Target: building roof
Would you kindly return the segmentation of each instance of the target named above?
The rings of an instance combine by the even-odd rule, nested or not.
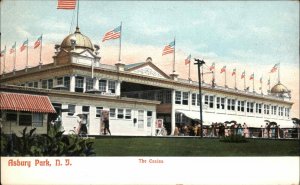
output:
[[[93,47],[91,40],[86,36],[81,33],[78,27],[77,27],[75,32],[74,33],[69,35],[62,41],[61,46],[62,49],[71,50],[72,48],[72,44],[71,40],[73,39],[76,40],[76,44],[75,48],[80,48],[94,50]]]
[[[0,110],[4,110],[23,111],[33,112],[46,113],[54,113],[56,112],[47,96],[35,95],[17,93],[13,93],[1,92],[0,95]]]

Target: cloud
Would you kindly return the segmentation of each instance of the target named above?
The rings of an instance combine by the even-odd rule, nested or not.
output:
[[[24,28],[20,26],[16,26],[16,32],[20,38],[26,38],[31,37],[31,33],[29,32]]]

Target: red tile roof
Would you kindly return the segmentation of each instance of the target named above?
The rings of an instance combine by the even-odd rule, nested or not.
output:
[[[13,93],[1,92],[0,95],[0,110],[4,110],[25,111],[32,112],[47,113],[54,113],[56,112],[47,96],[35,95],[17,93]]]

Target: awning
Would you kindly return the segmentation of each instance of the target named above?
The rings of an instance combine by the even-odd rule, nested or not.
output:
[[[223,123],[226,121],[235,121],[239,124],[243,124],[246,123],[248,127],[262,128],[261,127],[261,126],[265,127],[265,118],[259,117],[254,117],[238,115],[231,115],[219,113],[215,113],[203,112],[203,116],[202,114],[203,120],[204,120],[203,125],[210,125],[213,123]],[[176,113],[181,113],[185,115],[187,117],[194,120],[199,120],[200,116],[198,111],[180,110],[176,110]],[[291,120],[275,120],[271,119],[270,121],[273,121],[277,123],[277,125],[280,125],[280,128],[291,128],[295,127]]]
[[[0,110],[4,110],[23,111],[33,112],[46,113],[54,113],[56,112],[47,96],[35,95],[24,94],[18,93],[13,93],[1,92],[0,95]]]

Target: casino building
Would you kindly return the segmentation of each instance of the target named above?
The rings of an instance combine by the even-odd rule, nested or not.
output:
[[[60,45],[55,46],[56,51],[53,57],[53,62],[26,69],[6,73],[1,75],[1,91],[7,93],[13,93],[37,95],[48,97],[56,112],[49,111],[45,121],[39,125],[43,126],[59,118],[65,131],[72,130],[77,123],[77,114],[83,114],[87,124],[88,134],[95,135],[102,135],[100,123],[103,110],[109,112],[110,128],[112,135],[133,135],[148,136],[155,135],[155,121],[162,118],[169,134],[173,135],[176,124],[190,124],[195,120],[199,119],[199,105],[198,82],[180,78],[177,74],[167,74],[152,63],[152,58],[148,57],[145,61],[126,65],[121,62],[111,65],[103,64],[99,55],[99,48],[94,46],[88,37],[82,34],[78,27],[75,32],[67,36]],[[259,128],[265,125],[265,120],[274,121],[282,128],[292,128],[293,124],[290,118],[290,111],[293,104],[290,99],[290,92],[283,84],[279,83],[274,86],[269,94],[263,94],[202,83],[203,111],[203,125],[210,125],[216,122],[235,121],[242,124],[246,123],[248,127]],[[1,107],[1,118],[5,132],[17,132],[23,128],[22,120],[18,115],[24,113],[23,109],[13,112]],[[15,114],[14,119],[10,120],[13,116],[9,114]]]

